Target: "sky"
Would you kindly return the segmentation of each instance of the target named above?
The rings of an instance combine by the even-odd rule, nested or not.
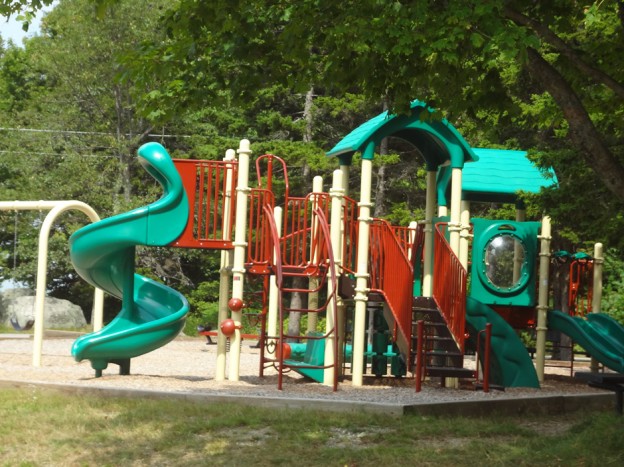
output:
[[[12,40],[17,45],[22,45],[22,39],[26,37],[31,37],[39,32],[41,18],[44,14],[44,10],[41,10],[30,25],[28,33],[24,32],[22,29],[22,23],[16,19],[17,15],[15,14],[8,20],[4,17],[0,17],[0,34],[5,41]],[[46,12],[50,10],[48,6],[45,10]]]

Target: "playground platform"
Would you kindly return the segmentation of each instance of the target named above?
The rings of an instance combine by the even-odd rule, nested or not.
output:
[[[77,395],[95,395],[107,397],[163,398],[184,400],[204,404],[223,402],[279,409],[301,409],[342,412],[365,411],[395,416],[412,415],[448,415],[481,416],[498,413],[508,415],[539,414],[559,415],[580,410],[603,411],[615,410],[614,394],[587,385],[568,376],[570,368],[552,367],[548,369],[546,380],[541,389],[521,388],[509,388],[504,391],[493,390],[489,394],[474,390],[442,388],[436,383],[426,383],[420,393],[415,393],[413,378],[366,378],[363,387],[354,387],[347,381],[341,384],[338,391],[308,380],[297,374],[291,373],[285,378],[283,390],[277,390],[277,372],[268,368],[263,378],[258,377],[259,350],[254,347],[255,341],[244,341],[241,351],[241,372],[239,381],[215,381],[216,346],[207,344],[203,338],[179,337],[162,348],[132,360],[131,376],[120,376],[116,365],[110,365],[101,378],[96,378],[88,362],[76,363],[69,354],[74,338],[62,335],[45,339],[43,348],[42,367],[32,367],[32,340],[22,335],[0,335],[0,387],[21,387],[49,389]],[[586,371],[584,362],[574,364],[577,371]]]

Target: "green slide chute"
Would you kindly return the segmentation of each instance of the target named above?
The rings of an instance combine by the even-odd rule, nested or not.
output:
[[[490,379],[492,383],[506,387],[530,387],[539,388],[539,383],[536,371],[528,352],[515,331],[501,316],[488,306],[469,296],[466,306],[466,322],[471,332],[471,338],[474,345],[476,341],[476,336],[479,331],[484,330],[487,323],[492,323],[490,373]]]
[[[188,200],[180,177],[167,151],[159,143],[147,143],[138,150],[140,164],[159,182],[164,191],[163,196],[152,204],[91,224],[75,232],[70,239],[70,256],[75,269],[86,281],[122,300],[122,309],[109,324],[99,331],[82,336],[75,341],[72,348],[72,354],[77,361],[88,359],[98,375],[112,362],[129,367],[130,358],[145,354],[166,344],[176,337],[182,329],[190,306],[182,294],[160,283],[135,273],[135,249],[137,245],[154,246],[166,246],[179,237],[186,225],[189,214]]]
[[[582,347],[594,358],[607,367],[620,373],[624,372],[624,328],[614,320],[602,314],[588,314],[587,319],[568,315],[559,311],[549,311],[548,316],[548,325],[550,329],[558,330],[566,334]]]

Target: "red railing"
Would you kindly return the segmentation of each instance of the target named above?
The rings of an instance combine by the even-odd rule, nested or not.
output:
[[[315,210],[319,209],[324,213],[325,217],[329,217],[330,197],[325,193],[312,193],[304,198],[287,198],[284,213],[283,229],[281,243],[283,267],[304,267],[312,264],[317,265],[327,260],[327,252],[324,244],[319,242],[319,236],[320,232]]]
[[[464,351],[465,331],[466,292],[467,273],[457,257],[452,250],[443,233],[440,229],[448,225],[445,223],[436,224],[434,244],[434,276],[433,295],[449,328],[462,352]]]
[[[569,309],[568,313],[573,316],[584,316],[592,311],[593,281],[593,274],[594,260],[589,257],[587,258],[573,259],[570,264],[569,269],[569,282],[568,305]]]
[[[280,244],[282,266],[293,272],[293,268],[305,269],[312,265],[316,266],[320,263],[326,262],[327,254],[322,243],[318,241],[318,223],[315,219],[314,209],[321,209],[327,218],[329,216],[330,198],[326,193],[312,193],[304,197],[291,197],[289,193],[289,182],[286,162],[281,158],[272,154],[266,154],[259,157],[256,161],[256,171],[259,188],[253,192],[263,191],[272,193],[276,191],[283,192],[283,203],[277,203],[273,198],[271,209],[280,204],[283,208]],[[261,236],[266,238],[270,237],[269,232],[265,230],[257,230],[261,227],[266,229],[266,220],[262,220],[262,206],[258,205],[253,215],[254,219],[250,219],[250,229],[258,231],[249,234],[250,245],[258,243]],[[254,264],[252,272],[264,272],[262,264],[270,262],[268,240],[260,247],[262,254],[249,255],[249,262]],[[275,176],[280,175],[279,181]]]
[[[258,157],[256,161],[256,169],[258,188],[264,188],[274,193],[273,179],[275,173],[281,171],[283,187],[283,197],[288,200],[289,196],[289,182],[286,162],[281,158],[272,154],[265,154]],[[264,180],[262,174],[265,163],[265,173]],[[276,165],[280,167],[277,170],[275,167]]]
[[[408,345],[411,337],[413,269],[407,256],[389,223],[379,219],[374,219],[370,227],[370,255],[369,259],[370,285],[370,290],[383,294],[387,304],[394,316],[396,326]],[[395,331],[395,340],[397,339]]]
[[[416,235],[417,229],[409,227],[401,226],[396,226],[392,225],[391,228],[403,250],[411,260],[411,251],[413,247]]]
[[[182,179],[189,202],[190,212],[186,227],[179,238],[171,245],[178,247],[232,249],[232,229],[234,218],[237,176],[237,161],[184,160],[175,158],[174,163]],[[225,202],[230,197],[230,207],[229,212],[225,212]]]
[[[319,242],[325,244],[324,249],[327,253],[327,267],[323,268],[324,276],[320,278],[320,285],[316,290],[291,288],[284,286],[284,272],[280,248],[274,248],[276,282],[280,296],[278,300],[279,318],[279,333],[277,345],[277,349],[282,349],[287,339],[304,339],[308,341],[315,340],[327,340],[332,335],[334,363],[330,365],[325,364],[316,365],[297,362],[296,367],[301,368],[333,368],[333,390],[337,391],[338,377],[338,340],[336,336],[336,323],[338,323],[337,306],[337,282],[334,258],[330,241],[330,231],[326,217],[322,209],[317,207],[313,209],[314,216],[318,223],[317,227],[318,233],[317,237]],[[334,328],[327,330],[325,334],[319,335],[295,336],[284,333],[283,323],[287,313],[292,311],[314,313],[325,311],[332,302]],[[318,292],[322,288],[326,287],[327,280],[331,280],[332,288],[332,293],[328,294],[324,302],[316,309],[296,309],[285,306],[282,294],[291,292],[308,293]],[[282,390],[284,370],[291,366],[285,361],[284,352],[277,350],[276,358],[278,373],[278,389]],[[265,216],[269,225],[269,232],[273,239],[272,244],[278,241],[277,230],[272,212],[265,206]],[[263,356],[262,360],[272,361]]]
[[[411,252],[410,259],[413,266],[418,262],[422,262],[423,256],[424,245],[425,235],[425,224],[420,223],[416,228],[415,236],[414,236],[412,245],[410,245]]]
[[[274,196],[271,191],[264,189],[257,188],[251,190],[249,198],[249,208],[247,242],[247,258],[246,263],[251,274],[270,274],[273,260],[273,255],[272,251],[273,247],[269,223],[265,213],[265,208],[272,212],[275,204]]]
[[[351,198],[345,197],[343,201],[342,224],[343,222],[343,240],[341,260],[341,267],[344,272],[348,274],[354,274],[356,271],[356,262],[358,231],[358,209],[357,202]]]

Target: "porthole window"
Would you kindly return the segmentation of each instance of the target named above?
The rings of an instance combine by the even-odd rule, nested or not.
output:
[[[507,233],[502,233],[495,236],[489,240],[485,247],[484,256],[484,272],[491,286],[499,290],[505,291],[515,289],[521,285],[524,277],[526,258],[526,250],[522,241],[514,235]]]

